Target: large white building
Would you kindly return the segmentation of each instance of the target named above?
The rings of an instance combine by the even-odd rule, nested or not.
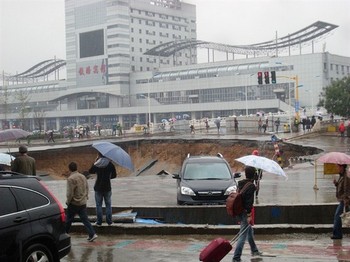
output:
[[[258,111],[293,113],[303,107],[314,112],[324,87],[328,86],[332,81],[350,75],[350,58],[336,55],[327,52],[292,55],[289,50],[291,46],[299,45],[301,41],[307,42],[338,27],[324,22],[318,22],[300,31],[295,37],[281,38],[279,44],[265,42],[261,44],[246,46],[230,46],[197,40],[196,31],[196,10],[194,5],[174,0],[66,0],[66,61],[57,59],[45,61],[18,75],[5,77],[1,90],[2,101],[0,117],[3,128],[10,125],[20,125],[27,129],[38,129],[39,125],[45,129],[60,129],[65,126],[84,124],[92,125],[99,124],[107,128],[120,121],[125,128],[129,128],[136,124],[144,124],[150,121],[156,123],[165,118],[189,116],[195,118],[254,114]],[[229,54],[226,61],[197,64],[197,48],[215,49]],[[59,80],[58,73],[66,65],[66,80]],[[276,83],[272,83],[271,75],[274,71],[276,75]],[[262,74],[262,84],[258,84],[257,75]],[[52,80],[44,77],[54,73],[55,79]],[[265,82],[264,74],[268,74],[268,83]]]

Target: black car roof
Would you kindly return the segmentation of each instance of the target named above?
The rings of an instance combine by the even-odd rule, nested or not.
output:
[[[187,162],[226,162],[226,160],[225,159],[218,156],[191,156],[186,159]]]

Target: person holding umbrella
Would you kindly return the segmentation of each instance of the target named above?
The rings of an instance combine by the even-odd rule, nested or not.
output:
[[[336,187],[336,198],[338,199],[339,203],[335,212],[334,217],[333,233],[331,237],[331,239],[342,239],[343,236],[342,231],[342,223],[340,215],[344,212],[344,207],[348,209],[350,202],[350,178],[346,175],[347,165],[345,164],[338,164],[339,176],[338,180],[334,179],[333,182]]]
[[[242,261],[241,257],[243,249],[246,239],[247,239],[250,246],[252,256],[255,257],[261,256],[263,254],[258,248],[255,243],[254,236],[254,231],[251,225],[254,223],[252,215],[254,198],[254,193],[256,189],[253,183],[254,177],[256,170],[253,166],[245,166],[245,176],[246,178],[238,182],[238,187],[241,191],[245,185],[249,183],[246,190],[242,194],[242,203],[244,208],[244,212],[236,217],[240,222],[240,230],[239,232],[240,236],[238,239],[234,254],[232,261],[237,262]]]
[[[112,194],[110,178],[115,178],[117,174],[115,167],[110,160],[105,157],[98,151],[98,155],[95,161],[92,165],[88,172],[91,174],[97,174],[97,175],[94,187],[95,194],[96,210],[97,217],[96,226],[102,226],[103,214],[102,205],[104,200],[106,211],[106,221],[108,225],[112,225],[112,215],[111,198]]]

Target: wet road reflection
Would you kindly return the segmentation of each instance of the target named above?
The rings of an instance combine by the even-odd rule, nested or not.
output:
[[[95,242],[91,243],[86,242],[86,237],[83,235],[72,234],[72,251],[67,257],[61,260],[63,262],[109,262],[116,261],[120,262],[141,261],[160,261],[164,262],[171,261],[183,261],[190,262],[198,261],[200,251],[213,239],[220,236],[210,235],[182,236],[134,236],[108,235],[100,236]],[[270,257],[262,257],[260,261],[307,261],[311,262],[318,261],[350,261],[350,247],[346,239],[333,241],[325,234],[283,234],[279,235],[256,235],[257,247]],[[248,245],[245,246],[242,259],[246,260],[251,258]],[[232,257],[232,252],[221,261],[226,262],[231,261]],[[224,238],[228,239],[232,236],[228,235]]]

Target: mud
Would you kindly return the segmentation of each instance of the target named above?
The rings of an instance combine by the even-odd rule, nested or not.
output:
[[[123,142],[118,143],[132,158],[136,170],[132,172],[124,168],[116,166],[118,175],[122,177],[139,174],[141,169],[145,169],[150,162],[154,161],[158,171],[164,169],[171,173],[178,172],[184,159],[186,158],[187,154],[196,155],[215,155],[220,152],[229,163],[232,169],[236,171],[241,171],[244,166],[233,160],[239,157],[246,155],[251,154],[254,149],[259,149],[260,155],[271,158],[275,155],[274,147],[272,142],[263,141],[241,140],[187,140],[175,139],[173,140],[166,139],[162,140],[142,140]],[[62,149],[52,149],[39,152],[29,152],[29,154],[36,159],[37,170],[41,173],[48,174],[57,179],[62,178],[66,178],[68,174],[67,166],[72,161],[77,162],[79,171],[82,172],[88,170],[94,161],[97,155],[97,151],[90,146],[83,146],[81,147],[73,147]],[[322,150],[312,147],[305,147],[282,142],[278,145],[283,153],[284,166],[289,166],[289,158],[296,157],[306,156],[320,153]],[[150,173],[147,170],[139,175],[146,175]]]

